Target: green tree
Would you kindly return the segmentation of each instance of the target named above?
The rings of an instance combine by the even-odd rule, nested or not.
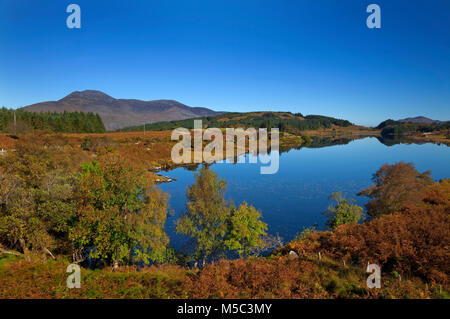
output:
[[[230,217],[230,222],[229,220],[230,228],[225,243],[226,247],[230,250],[235,250],[241,256],[250,256],[255,250],[264,246],[263,236],[266,236],[267,224],[261,221],[261,213],[254,208],[256,207],[249,206],[245,201],[238,209],[234,208]]]
[[[10,110],[3,107],[0,111],[0,131],[12,134],[24,134],[30,132],[35,129],[51,132],[84,133],[101,133],[105,132],[105,128],[103,122],[98,114],[78,112],[68,112],[58,113],[42,112],[38,113],[21,110]],[[16,116],[16,120],[14,122],[14,115]]]
[[[304,226],[301,232],[296,235],[294,239],[294,241],[298,241],[306,239],[312,234],[318,232],[318,226],[319,225],[315,224],[314,225],[307,227]]]
[[[166,218],[166,207],[167,197],[150,183],[144,172],[125,164],[125,159],[110,154],[101,162],[91,162],[83,165],[80,177],[80,184],[77,194],[79,205],[77,211],[76,225],[71,232],[71,238],[76,248],[82,251],[90,249],[90,258],[99,259],[105,263],[112,264],[116,267],[119,263],[128,264],[135,262],[163,262],[166,256],[167,246],[169,241],[164,229]]]
[[[226,249],[224,242],[228,229],[228,223],[233,206],[224,199],[224,194],[226,187],[225,181],[219,179],[216,173],[211,170],[206,166],[203,166],[195,176],[196,180],[194,184],[189,187],[187,191],[187,211],[177,222],[176,232],[192,237],[195,240],[194,257],[204,265],[208,258],[217,256],[223,253]]]
[[[347,199],[343,196],[341,192],[337,192],[330,195],[329,200],[335,201],[335,205],[330,205],[327,211],[324,212],[324,215],[328,217],[326,224],[330,229],[334,229],[340,225],[344,224],[355,223],[359,222],[364,216],[363,208],[355,204],[353,199]]]
[[[303,139],[306,146],[312,145],[311,144],[311,137],[308,135],[302,135],[302,139]]]

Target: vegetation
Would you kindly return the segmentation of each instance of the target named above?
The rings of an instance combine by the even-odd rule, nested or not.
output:
[[[364,217],[364,213],[363,208],[357,205],[353,204],[354,200],[352,199],[346,199],[340,191],[331,195],[328,199],[335,201],[335,206],[330,205],[328,210],[323,214],[328,217],[326,224],[330,229],[334,229],[343,224],[357,223]]]
[[[398,211],[401,208],[407,205],[417,205],[422,202],[425,188],[434,183],[430,177],[431,171],[420,173],[417,171],[412,163],[399,162],[393,165],[385,164],[374,174],[372,179],[375,184],[359,193],[360,196],[366,196],[373,199],[365,205],[369,216],[374,217],[385,214],[391,214]]]
[[[262,251],[279,246],[280,239],[267,236],[267,225],[261,221],[261,212],[246,203],[237,206],[223,197],[227,184],[205,165],[187,191],[187,211],[178,221],[176,230],[192,238],[192,257],[201,267],[195,267],[179,252],[175,253],[170,247],[164,226],[167,214],[167,197],[152,184],[149,162],[138,159],[150,147],[149,158],[170,156],[170,142],[166,145],[164,132],[153,132],[145,137],[137,137],[129,133],[121,133],[120,137],[50,135],[38,133],[20,136],[14,140],[14,150],[0,156],[0,298],[448,298],[450,285],[448,269],[450,238],[450,180],[432,181],[429,172],[419,173],[412,164],[402,163],[382,166],[373,176],[374,185],[360,193],[370,199],[366,206],[370,219],[361,223],[362,209],[338,193],[329,198],[336,202],[327,211],[329,231],[307,228],[293,241],[260,258]],[[77,261],[82,265],[82,288],[70,290],[66,287],[66,266]],[[367,262],[380,264],[382,271],[382,289],[368,289],[365,284],[367,276],[365,269]],[[290,251],[297,252],[298,258],[289,258]]]
[[[421,124],[405,122],[394,121],[389,119],[379,124],[377,128],[382,130],[380,134],[384,137],[392,137],[396,138],[413,133],[419,132],[420,133],[430,133],[432,132],[450,130],[450,121],[430,124]]]
[[[308,238],[310,234],[311,234],[318,231],[318,226],[319,225],[315,224],[312,226],[306,227],[304,226],[302,231],[295,236],[294,241],[296,241]]]
[[[203,166],[195,176],[196,182],[187,189],[187,212],[177,221],[177,232],[194,238],[194,250],[193,255],[195,260],[200,261],[202,266],[209,260],[225,256],[226,252],[235,250],[241,255],[249,255],[253,249],[262,246],[262,241],[261,236],[265,235],[266,225],[260,221],[261,214],[253,207],[245,203],[236,209],[233,203],[227,202],[224,198],[224,192],[226,188],[225,180],[220,180],[215,172],[209,170],[207,166]]]
[[[82,133],[101,133],[105,132],[105,128],[101,119],[98,114],[78,112],[67,112],[59,113],[41,112],[41,113],[18,110],[7,109],[3,107],[0,110],[0,132],[12,134],[14,135],[28,133],[34,130],[42,130],[47,132]],[[14,126],[14,113],[16,117],[16,123]]]
[[[302,139],[303,139],[306,146],[310,146],[312,141],[311,142],[311,137],[308,135],[302,135]]]
[[[448,286],[450,282],[448,271],[448,261],[450,257],[447,247],[450,243],[450,230],[449,226],[450,218],[450,180],[444,180],[439,183],[434,183],[423,189],[423,200],[415,205],[406,204],[396,212],[388,215],[379,214],[377,218],[362,224],[346,224],[339,226],[332,232],[314,232],[307,239],[294,242],[288,245],[284,250],[292,249],[298,251],[304,250],[310,253],[319,251],[335,259],[343,259],[356,264],[376,263],[381,266],[383,273],[391,274],[394,270],[404,278],[412,278],[417,277],[429,284]]]
[[[76,172],[75,168],[86,158],[75,149],[67,143],[67,139],[62,136],[54,136],[51,140],[46,136],[27,136],[16,143],[16,152],[9,152],[7,156],[0,157],[0,243],[10,249],[16,250],[28,256],[32,253],[44,252],[49,254],[56,253],[68,253],[67,240],[70,227],[70,221],[76,211],[76,201],[74,197],[74,191],[77,184]]]
[[[207,259],[211,257],[217,257],[225,251],[224,240],[227,233],[227,222],[230,216],[232,207],[224,200],[225,180],[219,180],[216,174],[204,165],[196,176],[195,174],[196,182],[190,186],[186,193],[188,201],[187,206],[187,212],[177,222],[177,232],[194,238],[194,257],[204,265]]]
[[[260,220],[262,216],[260,212],[256,210],[253,206],[249,206],[245,201],[238,209],[234,208],[232,211],[229,222],[229,228],[225,243],[226,247],[230,250],[235,251],[241,256],[249,256],[255,252],[255,250],[264,246],[263,236],[267,235],[266,233],[267,229],[267,225]]]
[[[166,249],[169,241],[164,229],[166,217],[166,196],[154,187],[148,180],[142,172],[124,164],[126,159],[113,155],[109,155],[101,162],[92,162],[83,164],[76,196],[79,204],[77,208],[74,227],[70,232],[70,237],[81,262],[85,251],[89,251],[89,257],[118,267],[119,263],[127,265],[136,262],[142,262],[146,264],[153,262],[164,262],[166,255]]]
[[[202,124],[207,127],[221,128],[232,127],[242,127],[246,128],[250,127],[259,128],[278,128],[283,132],[298,132],[304,130],[315,130],[321,128],[330,128],[334,125],[343,127],[347,127],[353,125],[349,121],[316,115],[311,115],[304,117],[300,114],[293,114],[289,112],[255,112],[251,113],[226,113],[221,115],[198,118],[197,120],[202,120]],[[172,130],[178,127],[183,127],[189,129],[194,129],[194,119],[188,119],[184,120],[153,123],[145,125],[145,130]],[[129,131],[144,130],[144,125],[140,126],[136,126],[123,129],[123,131]]]
[[[40,253],[72,255],[76,261],[82,261],[88,256],[105,264],[129,264],[136,261],[149,262],[161,262],[165,259],[168,240],[164,230],[166,215],[166,196],[154,187],[146,176],[145,172],[129,164],[124,158],[108,153],[97,162],[88,162],[88,157],[69,144],[64,136],[34,135],[21,139],[16,145],[16,151],[0,158],[0,178],[1,182],[0,205],[0,243],[7,248],[19,251],[29,259],[31,255]]]
[[[113,141],[106,136],[103,136],[98,138],[94,138],[90,136],[86,136],[81,144],[81,148],[86,151],[90,151],[97,152],[102,150],[102,148],[107,148],[107,151],[111,151],[117,145]]]

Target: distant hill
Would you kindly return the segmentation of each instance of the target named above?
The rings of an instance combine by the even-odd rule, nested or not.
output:
[[[430,119],[422,117],[417,117],[412,119],[406,119],[397,121],[389,119],[380,123],[377,127],[377,129],[381,129],[381,135],[384,137],[392,137],[394,136],[399,137],[418,132],[421,133],[428,133],[432,132],[450,130],[450,121],[443,122],[441,121],[434,121]],[[416,122],[412,122],[413,119]]]
[[[282,112],[271,112],[265,111],[263,112],[235,113],[227,113],[215,116],[211,116],[201,117],[203,126],[224,128],[227,127],[235,127],[274,128],[278,128],[283,131],[299,133],[303,130],[314,130],[322,128],[331,128],[334,126],[347,127],[354,124],[346,120],[317,115],[310,115],[304,116],[300,113]],[[178,127],[182,127],[190,129],[194,128],[194,119],[186,119],[184,120],[160,122],[146,125],[145,130],[171,130]],[[136,131],[143,130],[143,125],[125,128],[124,130],[131,131]]]
[[[404,122],[418,124],[438,124],[443,122],[438,120],[433,120],[429,118],[422,116],[416,116],[418,117],[411,118],[407,118],[398,120],[398,122]]]
[[[198,117],[219,115],[224,113],[200,107],[191,107],[173,100],[161,100],[145,101],[133,99],[116,99],[102,92],[93,90],[87,90],[83,91],[76,91],[57,101],[52,101],[39,103],[23,107],[24,110],[34,112],[54,112],[61,113],[65,111],[69,112],[80,111],[86,113],[90,112],[99,114],[105,126],[108,131],[119,129],[130,126],[163,121],[179,120]]]

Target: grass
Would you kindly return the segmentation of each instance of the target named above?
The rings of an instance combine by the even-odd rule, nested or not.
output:
[[[19,258],[19,257],[15,255],[5,254],[4,255],[0,255],[0,267],[2,267],[9,263],[13,262]]]

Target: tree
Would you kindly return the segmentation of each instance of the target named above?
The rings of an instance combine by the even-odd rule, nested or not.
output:
[[[421,174],[417,171],[412,163],[401,162],[391,165],[385,164],[374,174],[372,179],[375,184],[359,193],[358,196],[366,196],[372,199],[365,206],[369,216],[376,217],[385,214],[391,214],[408,205],[418,205],[422,202],[425,188],[433,183],[433,181],[430,176],[431,172],[427,171]]]
[[[230,228],[225,243],[226,247],[230,250],[235,250],[241,256],[248,256],[253,253],[256,249],[264,246],[263,236],[266,236],[267,224],[261,221],[261,213],[254,208],[256,207],[249,206],[245,201],[238,209],[234,208],[230,217]]]
[[[7,248],[20,251],[28,257],[32,253],[44,252],[54,257],[53,252],[68,252],[68,231],[71,219],[75,211],[75,202],[73,196],[73,190],[76,185],[76,181],[73,168],[78,166],[80,159],[71,147],[58,140],[57,136],[50,138],[43,136],[27,136],[20,139],[16,145],[16,152],[10,152],[0,160],[0,242]]]
[[[326,224],[330,229],[334,229],[339,226],[345,224],[353,223],[357,223],[364,217],[364,213],[363,208],[353,203],[356,202],[352,199],[347,199],[343,196],[341,192],[337,192],[332,194],[329,198],[329,200],[333,200],[336,204],[334,206],[330,205],[327,211],[324,212],[324,215],[328,217]]]
[[[144,172],[126,164],[126,159],[112,155],[108,155],[100,162],[95,161],[82,165],[79,188],[77,192],[78,204],[75,227],[71,230],[71,239],[78,250],[85,251],[89,250],[89,256],[116,267],[119,263],[128,264],[135,262],[164,262],[167,246],[169,241],[164,229],[166,218],[166,207],[167,197],[150,183]]]
[[[6,126],[5,131],[6,132],[13,135],[21,134],[25,134],[30,132],[33,130],[32,129],[25,121],[21,120],[18,120],[14,121],[16,122],[12,121]]]
[[[443,179],[438,183],[434,183],[425,189],[424,202],[427,206],[433,205],[437,205],[445,207],[450,207],[450,179]]]
[[[195,175],[196,180],[194,184],[189,187],[187,191],[187,212],[177,221],[176,232],[192,237],[195,240],[194,257],[204,265],[208,258],[218,256],[226,250],[224,242],[228,229],[228,223],[233,206],[225,201],[224,194],[226,187],[225,181],[219,179],[216,173],[211,170],[205,165],[200,169],[199,174]]]
[[[262,214],[253,207],[245,203],[236,208],[232,202],[228,202],[223,198],[226,187],[225,179],[220,180],[216,173],[210,170],[205,164],[195,176],[196,182],[187,189],[187,196],[188,200],[186,213],[177,221],[177,232],[192,237],[195,243],[193,257],[204,265],[208,259],[215,258],[224,254],[228,251],[236,251],[239,255],[247,256],[259,249],[265,247],[264,237],[268,226],[260,220]]]
[[[306,239],[312,234],[318,232],[318,226],[319,225],[315,224],[314,225],[307,227],[304,226],[302,231],[295,236],[294,241],[298,241]]]
[[[311,137],[308,135],[302,135],[302,139],[303,139],[305,145],[307,146],[311,145]]]
[[[35,129],[38,130],[44,130],[50,132],[85,133],[101,133],[105,132],[105,127],[99,115],[90,112],[86,114],[82,112],[69,112],[57,113],[43,112],[39,113],[20,110],[9,110],[3,107],[0,111],[0,131],[6,132],[14,135],[27,133]]]
[[[448,248],[450,244],[450,207],[447,200],[440,196],[446,193],[444,189],[438,190],[438,188],[445,188],[444,184],[436,186],[424,199],[428,204],[408,207],[403,211],[388,215],[384,215],[362,224],[350,224],[339,227],[330,235],[322,234],[314,239],[321,243],[323,248],[342,257],[346,256],[364,264],[368,261],[378,264],[386,273],[395,270],[412,276],[416,275],[432,282],[445,284],[449,282],[450,278],[448,271],[449,257]]]
[[[283,132],[287,130],[288,126],[289,125],[285,122],[279,122],[278,127],[281,132]]]

